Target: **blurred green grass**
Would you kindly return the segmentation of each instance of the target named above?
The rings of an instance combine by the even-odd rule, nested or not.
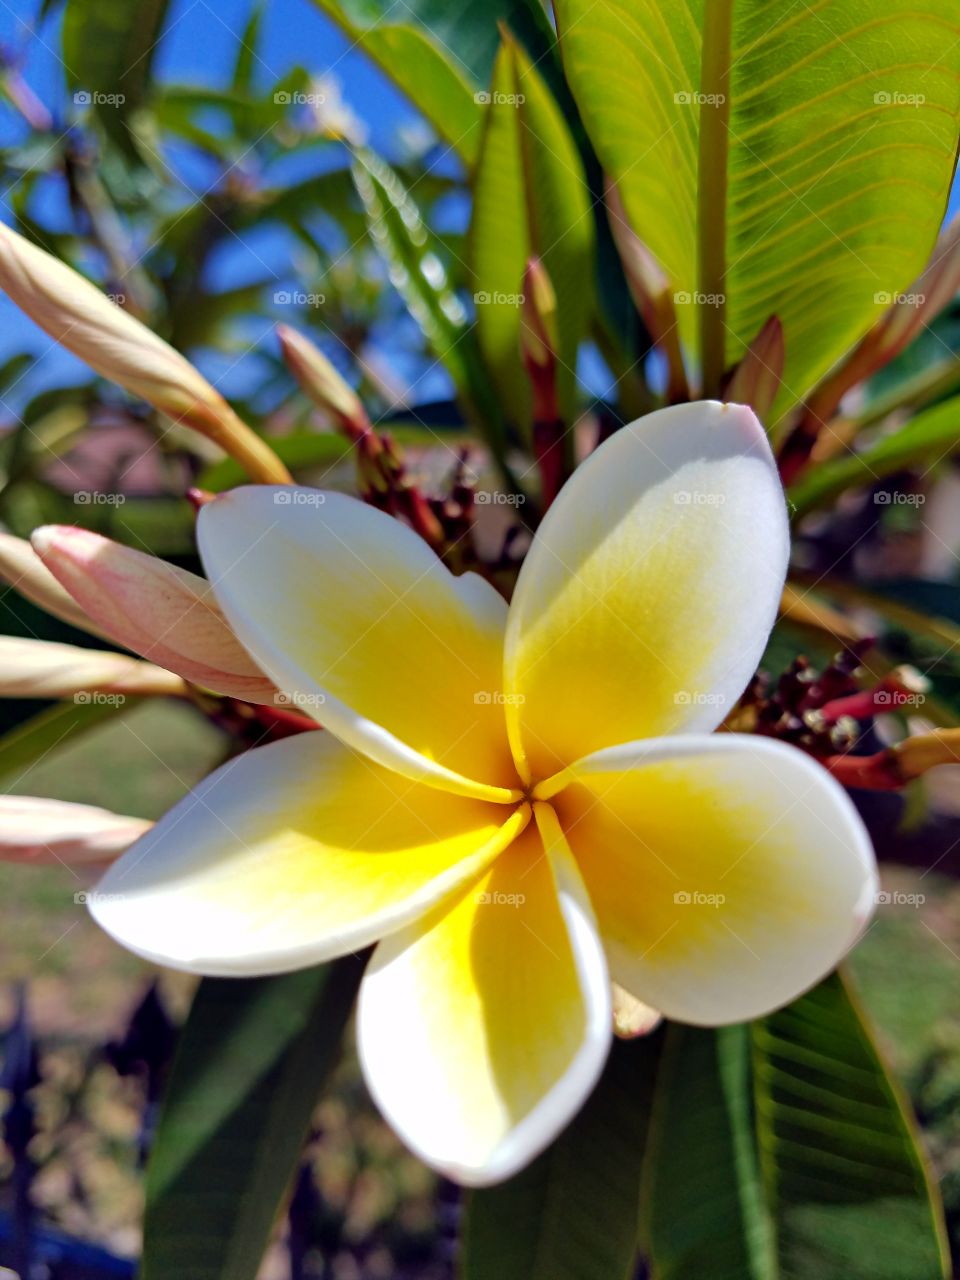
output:
[[[125,1016],[146,968],[103,935],[74,896],[87,886],[82,876],[65,866],[28,866],[0,864],[0,898],[4,905],[5,928],[0,945],[0,983],[29,979],[39,1021],[52,1029],[59,1015],[71,1028],[81,1018],[91,1018],[97,1027],[113,1026]],[[14,779],[7,780],[5,790],[12,794],[42,796],[95,805],[139,817],[157,819],[222,759],[228,740],[192,706],[172,700],[156,700],[136,706],[47,756]]]

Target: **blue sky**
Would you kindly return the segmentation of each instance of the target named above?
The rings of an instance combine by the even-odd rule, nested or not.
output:
[[[306,67],[313,75],[333,74],[340,83],[343,99],[365,122],[371,144],[389,157],[396,154],[403,131],[423,128],[416,113],[372,63],[308,0],[270,0],[262,16],[254,73],[258,86],[267,87],[297,65]],[[251,13],[251,0],[174,0],[153,70],[159,81],[215,87],[229,84],[239,42]],[[36,30],[4,0],[0,0],[0,43],[9,52],[25,55],[21,68],[28,84],[59,121],[71,114],[60,57],[60,22],[57,14]],[[83,366],[65,353],[50,351],[49,341],[0,294],[0,361],[22,349],[44,353],[43,367],[26,378],[20,390],[26,394],[51,381],[83,377]],[[211,289],[225,288],[263,277],[266,264],[282,283],[295,248],[280,232],[248,236],[248,249],[238,240],[215,261]],[[177,167],[197,195],[206,193],[210,177],[184,147],[175,152]],[[0,102],[0,147],[13,145],[26,137],[26,126],[6,104]],[[53,187],[44,190],[44,214],[57,225],[69,226],[69,212]],[[425,400],[445,397],[450,391],[444,372],[435,370],[420,389]],[[242,395],[248,379],[236,368],[224,390]],[[211,378],[219,379],[221,361],[215,355],[198,361]],[[401,324],[394,358],[403,365],[405,336]],[[265,321],[261,328],[265,337],[272,325]],[[11,396],[11,406],[26,397]]]
[[[400,124],[415,122],[416,116],[407,103],[310,0],[273,0],[265,6],[255,74],[260,84],[268,84],[299,63],[318,73],[333,72],[342,81],[345,99],[369,122],[373,144],[388,144]],[[174,0],[154,68],[161,80],[222,86],[230,77],[238,43],[253,7],[249,0]],[[56,14],[39,29],[38,38],[29,39],[30,23],[4,0],[0,0],[0,43],[15,50],[28,49],[24,69],[28,81],[41,98],[50,103],[62,102],[63,77],[59,57],[59,19]],[[4,110],[0,125],[0,144],[7,145],[19,131],[10,112]]]

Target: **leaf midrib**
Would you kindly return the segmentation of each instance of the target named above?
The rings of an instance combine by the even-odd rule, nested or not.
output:
[[[727,211],[729,154],[730,77],[732,42],[733,0],[712,0],[705,8],[702,50],[700,93],[704,99],[715,98],[715,102],[702,101],[699,107],[697,244],[699,293],[719,299],[712,305],[698,304],[704,397],[719,397],[725,364],[725,300]]]

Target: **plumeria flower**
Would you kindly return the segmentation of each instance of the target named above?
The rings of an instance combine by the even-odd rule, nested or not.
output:
[[[341,494],[266,486],[234,490],[201,509],[197,535],[209,580],[228,621],[265,673],[329,732],[300,735],[241,756],[215,772],[111,867],[91,908],[117,940],[152,961],[206,975],[267,975],[316,964],[376,943],[359,996],[358,1043],[367,1085],[396,1132],[429,1164],[466,1184],[487,1184],[512,1175],[550,1142],[575,1113],[599,1077],[612,1038],[611,982],[652,1012],[708,1026],[751,1019],[788,1002],[832,969],[858,936],[875,898],[876,863],[848,795],[820,766],[792,746],[716,730],[754,673],[774,621],[787,564],[788,534],[782,492],[765,436],[748,408],[706,402],[663,410],[619,431],[577,470],[535,535],[509,606],[477,575],[453,576],[415,533],[370,507]]]

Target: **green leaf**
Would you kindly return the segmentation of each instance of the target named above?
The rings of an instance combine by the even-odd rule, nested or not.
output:
[[[599,160],[620,188],[630,222],[682,295],[722,295],[726,300],[678,306],[686,342],[701,349],[707,393],[715,393],[723,368],[734,364],[769,317],[776,313],[784,324],[787,364],[774,418],[802,396],[878,318],[878,297],[905,289],[925,265],[943,214],[954,165],[960,97],[960,56],[953,0],[889,0],[880,9],[862,0],[831,0],[830,5],[773,6],[766,0],[556,0],[563,63]]]
[[[455,56],[427,31],[411,22],[381,21],[380,7],[334,0],[315,0],[319,7],[378,64],[382,71],[409,97],[444,141],[469,165],[473,163],[479,146],[482,116],[475,96],[476,90],[464,75],[459,58]],[[411,10],[405,4],[401,12],[405,18]]]
[[[468,1202],[460,1272],[461,1280],[625,1280],[633,1275],[637,1251],[639,1188],[652,1089],[662,1036],[655,1035],[628,1042],[616,1041],[601,1080],[583,1109],[551,1147],[526,1170],[500,1186],[471,1193]]]
[[[513,421],[529,428],[531,391],[520,353],[521,307],[524,271],[529,257],[536,255],[542,259],[557,296],[558,388],[561,412],[568,423],[576,416],[576,353],[590,320],[594,243],[592,206],[576,144],[544,80],[512,37],[506,37],[495,64],[481,151],[473,182],[474,205],[470,231],[470,256],[477,301],[476,330],[479,343]]]
[[[108,718],[129,710],[140,700],[133,698],[127,698],[119,704],[100,701],[58,703],[10,731],[0,739],[0,779],[7,780],[21,775],[27,768],[45,758],[52,752],[95,727]]]
[[[272,437],[270,443],[277,455],[290,468],[294,470],[334,463],[350,455],[353,447],[350,441],[342,436],[331,433],[309,432],[299,432],[283,437]],[[197,482],[199,488],[220,492],[245,483],[246,471],[232,458],[224,458],[208,466],[201,474]]]
[[[238,46],[231,87],[235,91],[248,94],[253,87],[254,71],[254,64],[258,59],[257,47],[259,43],[264,7],[260,0],[256,0],[252,8],[245,28],[240,37]]]
[[[565,90],[554,35],[540,0],[476,0],[447,4],[442,0],[410,0],[401,6],[402,22],[396,22],[397,6],[388,0],[315,0],[326,14],[379,65],[469,167],[475,162],[480,145],[482,113],[475,93],[487,85],[499,41],[498,22],[505,22],[521,39],[555,91]]]
[[[101,102],[94,99],[91,108],[109,136],[130,155],[136,154],[127,124],[147,99],[152,69],[167,13],[168,0],[144,0],[132,5],[128,0],[66,0],[62,33],[63,62],[71,90],[102,96]]]
[[[835,498],[848,489],[873,484],[889,475],[914,466],[927,467],[945,458],[960,446],[960,397],[954,397],[918,414],[907,425],[852,454],[812,466],[788,491],[793,513],[798,516]]]
[[[411,196],[391,167],[366,148],[356,150],[353,170],[355,183],[366,210],[370,236],[388,265],[391,282],[400,294],[433,351],[449,373],[459,396],[481,421],[492,450],[502,462],[505,435],[502,409],[492,387],[464,308],[450,282],[439,241],[427,225]]]
[[[672,1024],[668,1027],[657,1082],[654,1116],[648,1141],[642,1202],[643,1234],[657,1280],[775,1280],[772,1226],[765,1205],[751,1119],[749,1027],[725,1027],[715,1031]]]
[[[781,1280],[937,1280],[950,1274],[940,1205],[925,1168],[915,1129],[840,976],[835,974],[789,1007],[753,1024],[754,1060],[758,1138],[769,1198],[776,1218]]]
[[[255,1280],[277,1214],[296,1167],[313,1109],[333,1065],[366,958],[351,956],[321,968],[253,980],[206,979],[200,984],[178,1047],[147,1172],[143,1280]]]

